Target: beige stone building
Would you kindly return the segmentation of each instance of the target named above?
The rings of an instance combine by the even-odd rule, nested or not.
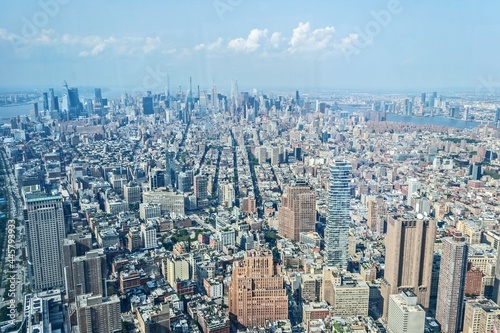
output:
[[[316,194],[309,186],[304,183],[297,182],[287,187],[286,192],[282,195],[281,202],[282,204],[278,211],[279,219],[279,226],[278,231],[280,236],[297,241],[300,241],[300,232],[311,232],[315,231],[316,215]]]
[[[418,304],[420,304],[425,308],[429,307],[434,246],[436,235],[436,223],[433,219],[425,217],[421,214],[407,213],[400,215],[392,215],[388,217],[388,227],[386,241],[386,257],[384,277],[385,281],[382,285],[382,294],[384,301],[383,316],[387,318],[387,313],[389,301],[389,295],[393,294],[397,294],[404,289],[410,289],[416,294]]]
[[[250,250],[245,253],[244,259],[234,262],[232,269],[232,276],[229,289],[229,311],[231,316],[240,324],[246,327],[261,326],[265,325],[267,321],[285,320],[288,319],[288,299],[284,285],[280,267],[274,265],[272,253],[267,250]]]

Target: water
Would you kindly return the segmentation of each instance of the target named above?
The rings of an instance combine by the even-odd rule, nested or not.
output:
[[[11,118],[12,117],[25,115],[29,115],[30,111],[34,109],[33,103],[28,103],[30,104],[26,104],[11,106],[0,107],[0,120],[7,120]],[[40,109],[40,104],[39,107]]]
[[[404,122],[416,124],[421,125],[433,125],[440,126],[453,127],[463,129],[471,129],[476,127],[480,125],[480,123],[471,121],[466,121],[458,119],[449,118],[444,116],[425,117],[413,116],[406,116],[389,113],[386,113],[387,121],[394,122]],[[342,105],[341,107],[342,109],[351,113],[355,111],[367,112],[371,112],[370,110],[352,106],[348,105]]]
[[[459,128],[464,129],[471,129],[477,127],[481,123],[470,121],[466,121],[445,117],[443,116],[427,117],[405,116],[387,113],[387,121],[398,122],[407,122],[415,124],[424,125],[433,125],[451,127]]]

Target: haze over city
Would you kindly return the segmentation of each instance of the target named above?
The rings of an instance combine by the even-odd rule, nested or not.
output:
[[[0,332],[47,333],[497,333],[500,325],[500,33],[498,2],[390,0],[382,1],[254,1],[246,0],[146,1],[42,0],[26,3],[7,0],[0,13]]]

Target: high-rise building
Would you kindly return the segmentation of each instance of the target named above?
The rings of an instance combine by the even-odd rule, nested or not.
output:
[[[384,283],[382,286],[382,295],[384,298],[384,309],[383,314],[386,318],[389,301],[389,295],[393,294],[397,294],[404,289],[410,289],[416,294],[418,303],[425,308],[429,307],[433,261],[434,244],[436,235],[436,222],[429,218],[425,217],[421,214],[415,214],[408,212],[402,215],[392,215],[388,216],[388,220],[386,242],[386,255],[384,279]]]
[[[367,219],[367,226],[374,232],[381,234],[385,233],[385,223],[386,211],[385,204],[384,200],[382,196],[376,196],[373,200],[369,200],[367,203],[368,210]]]
[[[153,98],[148,96],[149,97],[143,97],[142,102],[143,110],[143,114],[145,115],[149,115],[154,114],[153,102]]]
[[[282,195],[281,202],[281,206],[279,209],[279,226],[278,231],[280,236],[294,240],[299,241],[301,232],[311,232],[315,231],[316,213],[316,196],[315,191],[310,188],[305,182],[301,181],[291,183],[286,189],[286,192]]]
[[[493,291],[492,296],[492,300],[496,302],[498,304],[500,301],[500,269],[496,269],[495,270],[495,275]],[[500,268],[500,255],[497,255],[496,260],[496,268]],[[497,253],[500,253],[500,245],[497,249]]]
[[[472,171],[471,178],[473,180],[480,180],[482,176],[482,167],[481,163],[474,163],[472,167]]]
[[[163,263],[164,275],[172,288],[176,288],[177,281],[184,281],[190,279],[190,268],[189,261],[184,257],[180,257],[176,258],[167,258]]]
[[[406,99],[405,102],[405,115],[410,116],[412,115],[413,111],[413,103],[408,99]]]
[[[171,151],[167,151],[166,154],[166,173],[165,178],[166,186],[173,186],[175,183],[175,178],[176,180],[175,173],[175,152]]]
[[[166,174],[165,170],[154,167],[150,172],[149,175],[149,184],[151,189],[153,190],[161,187],[165,187],[166,185]]]
[[[429,100],[428,106],[432,108],[435,106],[435,102],[437,97],[437,92],[434,92],[430,95]]]
[[[408,180],[407,202],[408,205],[413,207],[413,198],[414,194],[417,194],[420,187],[420,184],[417,178],[412,178]]]
[[[463,305],[468,253],[468,246],[461,232],[457,231],[453,236],[443,239],[442,258],[441,263],[437,304],[436,315],[436,319],[441,326],[441,332],[446,333],[456,333],[461,332],[463,321]]]
[[[53,290],[49,290],[32,294],[25,294],[24,296],[23,313],[26,320],[23,324],[24,328],[20,331],[33,333],[52,332],[67,332],[65,322],[65,304],[62,292],[58,289]],[[8,329],[9,325],[4,325],[2,330],[9,331],[13,331]]]
[[[263,326],[269,321],[284,320],[288,319],[288,298],[283,283],[283,278],[281,274],[281,268],[274,265],[272,253],[267,250],[258,251],[256,250],[250,250],[245,253],[244,259],[233,262],[232,277],[229,289],[229,311],[231,316],[240,324],[246,327]]]
[[[145,221],[152,218],[157,218],[161,217],[161,205],[156,203],[143,203],[139,204],[139,210],[140,218]]]
[[[49,111],[53,111],[58,110],[58,106],[56,102],[55,104],[55,99],[54,90],[55,89],[51,88],[49,90],[49,100],[48,98],[49,106]]]
[[[494,325],[499,326],[500,308],[496,303],[489,299],[482,297],[472,299],[468,299],[465,305],[465,310],[463,326],[463,333],[487,333],[494,332]]]
[[[142,245],[144,249],[149,249],[157,247],[156,230],[156,226],[153,224],[148,223],[144,223],[142,224],[141,225],[141,233]]]
[[[319,302],[322,298],[321,292],[322,288],[323,280],[323,274],[301,274],[301,282],[299,290],[300,299],[306,303],[313,302]]]
[[[44,111],[48,111],[49,109],[49,105],[48,94],[49,93],[45,92],[43,94],[43,109]]]
[[[400,294],[390,295],[389,301],[388,318],[387,324],[390,332],[397,333],[402,333],[425,332],[425,311],[417,303],[417,296],[410,290],[402,290]]]
[[[350,221],[350,175],[352,167],[349,161],[341,160],[336,160],[330,168],[330,175],[328,191],[328,214],[324,233],[325,243],[325,262],[327,266],[335,266],[347,269],[348,236]]]
[[[60,195],[48,195],[44,193],[26,193],[25,200],[24,218],[26,226],[26,232],[28,244],[29,260],[31,264],[29,268],[33,290],[37,291],[51,288],[64,287],[64,282],[63,265],[64,261],[62,249],[65,235],[65,226],[64,213],[62,199]]]
[[[120,304],[120,300],[116,294],[109,297],[102,297],[102,295],[95,295],[87,294],[83,295],[77,296],[76,301],[76,310],[78,327],[80,333],[92,333],[96,332],[109,333],[118,333],[122,331]]]
[[[270,150],[271,160],[271,164],[273,165],[277,165],[281,162],[280,161],[279,147],[272,147]]]
[[[74,297],[74,290],[72,270],[72,266],[73,258],[77,257],[77,248],[76,241],[72,239],[66,238],[63,241],[63,256],[64,260],[63,264],[64,270],[63,272],[65,280],[65,284],[66,296],[71,299]]]
[[[101,295],[105,294],[104,290],[104,286],[106,275],[106,257],[103,249],[90,250],[83,256],[73,258],[72,267],[73,284],[76,295],[90,294],[95,295]]]
[[[67,86],[67,94],[68,108],[67,110],[69,119],[73,119],[77,118],[82,115],[83,111],[83,104],[80,102],[78,88],[74,87],[68,88]]]
[[[127,247],[131,253],[141,248],[142,244],[142,237],[139,228],[135,227],[131,227],[128,232],[127,235]]]
[[[189,175],[184,172],[180,172],[177,177],[177,188],[179,192],[183,193],[187,193],[191,192],[191,183]]]
[[[141,189],[137,183],[135,182],[130,182],[123,186],[124,200],[128,202],[126,203],[132,204],[136,204],[141,202]]]
[[[101,88],[95,88],[95,102],[101,104],[102,102],[102,97]]]
[[[223,204],[228,207],[230,208],[233,207],[235,200],[235,191],[234,184],[230,183],[228,184],[224,184],[223,187]]]
[[[367,316],[368,314],[370,288],[360,274],[356,273],[349,273],[336,267],[327,267],[323,272],[322,299],[329,303],[334,308],[333,313],[334,316],[346,317],[351,316]]]
[[[208,189],[207,191],[208,184],[208,180],[206,176],[204,175],[198,175],[194,177],[194,192],[197,202],[197,207],[199,208],[206,207],[208,204]]]

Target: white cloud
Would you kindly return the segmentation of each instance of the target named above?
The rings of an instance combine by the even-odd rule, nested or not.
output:
[[[228,48],[238,52],[253,52],[257,50],[261,47],[261,43],[263,40],[267,40],[267,36],[268,30],[266,29],[261,30],[259,29],[252,29],[246,39],[242,38],[237,38],[229,41]]]
[[[286,40],[285,39],[281,34],[280,32],[274,32],[271,36],[269,40],[270,47],[276,49],[280,47],[282,41]]]
[[[11,32],[4,28],[0,28],[0,42],[8,42],[15,43],[18,48],[22,47],[23,51],[30,53],[35,52],[37,47],[42,47],[52,45],[59,47],[53,50],[61,50],[65,47],[82,57],[87,57],[100,55],[104,52],[109,52],[121,55],[135,55],[148,54],[156,52],[164,54],[174,54],[177,50],[170,45],[164,45],[159,37],[123,37],[119,38],[114,36],[104,37],[96,35],[88,35],[84,36],[78,35],[73,35],[68,33],[58,34],[54,29],[43,29],[28,37],[19,36]],[[211,48],[217,46],[210,44]],[[222,43],[222,40],[217,43]]]
[[[8,41],[12,40],[13,36],[14,35],[7,30],[3,28],[0,28],[0,40],[4,40]]]
[[[359,38],[359,35],[355,33],[350,33],[349,35],[341,39],[340,42],[335,44],[336,49],[343,50],[347,49],[347,48],[355,46]]]
[[[137,56],[154,54],[175,55],[181,58],[191,56],[195,52],[204,51],[208,52],[229,50],[234,52],[251,53],[256,53],[260,56],[266,57],[273,56],[285,56],[289,54],[313,54],[318,51],[322,57],[329,57],[356,45],[359,41],[359,35],[352,33],[342,38],[335,38],[335,29],[332,25],[313,29],[309,22],[300,22],[291,32],[270,31],[266,28],[253,28],[246,37],[240,37],[228,40],[222,36],[211,42],[198,44],[194,46],[188,46],[163,42],[159,36],[132,37],[128,36],[121,37],[111,36],[59,34],[51,29],[40,30],[28,40],[23,42],[22,46],[30,53],[36,51],[36,47],[44,47],[50,45],[59,46],[53,50],[67,49],[82,57],[98,56],[104,53],[110,55]],[[0,42],[12,41],[20,37],[0,27]]]
[[[207,44],[203,43],[196,45],[193,49],[196,51],[204,51],[202,50],[212,51],[221,48],[221,47],[223,43],[223,38],[221,37],[219,37],[215,42]]]
[[[154,38],[148,37],[147,37],[144,45],[142,48],[145,54],[146,53],[147,54],[152,52],[159,48],[161,44],[161,41],[159,37]]]
[[[86,50],[83,51],[79,53],[79,56],[83,57],[90,56],[94,56],[99,54],[103,52],[106,48],[106,43],[102,42],[93,47],[90,51]]]
[[[58,38],[55,34],[55,33],[54,29],[42,29],[39,34],[34,37],[32,41],[35,43],[49,45],[56,44],[59,42]]]
[[[333,47],[335,28],[330,26],[313,30],[312,31],[309,22],[304,23],[300,22],[298,27],[294,28],[292,36],[290,40],[289,45],[288,51],[292,53],[311,52],[322,50]]]
[[[166,49],[162,51],[162,54],[169,55],[175,54],[177,51],[177,49],[173,48],[171,49]]]

